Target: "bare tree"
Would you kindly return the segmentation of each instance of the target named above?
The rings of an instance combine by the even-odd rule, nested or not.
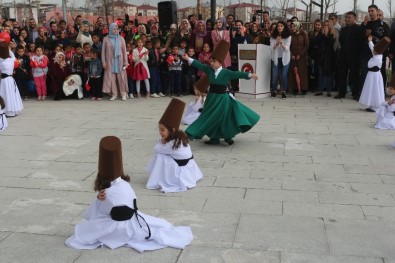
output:
[[[289,7],[290,0],[273,0],[273,4],[277,7],[283,11],[283,16],[286,17],[288,7]]]
[[[358,0],[354,0],[353,3],[354,1],[353,6],[353,11],[356,12],[358,8]]]
[[[388,0],[388,5],[389,13],[390,23],[392,23],[392,0]]]
[[[98,10],[98,14],[104,16],[108,25],[110,24],[108,18],[113,11],[113,0],[86,0],[85,5],[88,7],[93,8]]]
[[[338,1],[339,0],[337,0],[324,0],[324,17],[326,17],[328,13],[328,9],[331,7],[333,7],[333,9]]]

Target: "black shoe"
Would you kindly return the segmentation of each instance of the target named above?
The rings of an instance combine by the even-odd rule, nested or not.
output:
[[[275,98],[276,96],[276,92],[271,92],[271,98]]]
[[[353,96],[353,100],[358,101],[359,101],[359,96]]]
[[[335,96],[334,95],[334,99],[341,99],[346,97],[339,94]]]
[[[208,145],[216,145],[220,144],[219,140],[215,139],[211,139],[208,141],[203,142]]]
[[[317,92],[316,91],[315,96],[319,96],[323,95],[323,92]]]
[[[229,144],[227,145],[233,145],[234,143],[235,142],[231,139],[225,139],[225,142]]]
[[[327,97],[332,97],[331,93],[328,92],[327,95]]]
[[[370,108],[366,108],[365,111],[368,112],[376,112],[374,110]]]
[[[282,95],[282,99],[284,99],[284,101],[287,97],[285,92],[283,92]]]

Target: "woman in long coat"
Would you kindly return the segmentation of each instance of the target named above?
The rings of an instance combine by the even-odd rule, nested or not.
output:
[[[290,48],[291,54],[291,62],[289,71],[288,76],[288,85],[289,91],[295,94],[301,93],[304,94],[308,91],[308,59],[309,39],[307,33],[301,28],[301,24],[298,22],[293,22],[290,27],[292,36]],[[300,82],[299,87],[297,82],[298,78]]]
[[[222,40],[224,40],[230,43],[230,34],[228,30],[224,29],[223,20],[220,18],[216,20],[216,24],[214,28],[216,28],[211,31],[212,42],[213,44],[213,50],[217,47],[218,43]],[[223,66],[225,68],[231,66],[231,58],[229,52],[228,52],[224,61]]]
[[[109,35],[103,39],[102,48],[102,63],[104,71],[103,92],[108,93],[112,96],[110,100],[115,100],[118,96],[118,88],[123,100],[125,100],[128,93],[127,78],[126,70],[128,63],[125,40],[119,35],[118,31],[118,27],[116,23],[112,23],[109,28]]]

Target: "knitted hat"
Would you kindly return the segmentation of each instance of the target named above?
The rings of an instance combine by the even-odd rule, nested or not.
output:
[[[388,47],[391,42],[390,38],[386,37],[385,37],[382,39],[374,45],[374,51],[378,54],[383,54]]]
[[[159,123],[171,128],[174,128],[176,131],[180,129],[179,128],[183,114],[183,113],[185,106],[185,102],[175,98],[172,98],[172,99],[169,104],[164,113],[159,121]]]
[[[177,24],[171,24],[170,27],[170,29],[177,29]]]
[[[122,154],[122,149],[121,142],[119,138],[114,136],[106,136],[100,140],[99,151],[98,176],[102,179],[108,180],[112,181],[121,176],[124,175],[123,167]]]
[[[0,110],[3,110],[5,108],[5,104],[4,100],[0,95]]]
[[[205,75],[205,76],[201,78],[196,82],[195,83],[194,85],[196,89],[203,93],[206,93],[208,88],[210,84],[209,83],[209,79],[208,75]]]
[[[388,87],[393,88],[395,88],[395,71],[394,74],[392,74],[391,80],[389,82]]]
[[[0,42],[0,58],[1,58],[5,59],[10,57],[10,55],[9,44],[5,42]]]
[[[230,45],[230,43],[224,40],[221,40],[213,51],[211,55],[211,58],[215,59],[222,63],[223,63],[229,51]]]

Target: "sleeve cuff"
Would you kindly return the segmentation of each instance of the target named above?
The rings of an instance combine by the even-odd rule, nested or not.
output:
[[[188,64],[191,65],[194,60],[193,58],[188,58]]]

